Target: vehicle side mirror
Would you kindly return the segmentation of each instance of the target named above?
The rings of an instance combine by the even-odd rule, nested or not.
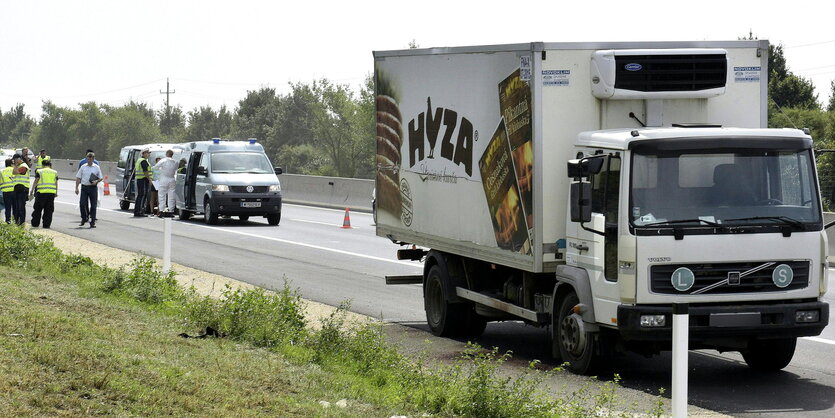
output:
[[[206,167],[200,166],[198,168],[197,166],[196,174],[205,176],[208,175],[208,172]]]
[[[591,183],[587,182],[579,182],[570,184],[570,217],[572,222],[578,222],[583,223],[591,221]]]
[[[602,169],[604,161],[603,155],[595,156],[572,160],[569,160],[567,164],[567,174],[569,178],[575,178],[588,177],[591,175],[598,174]]]
[[[280,167],[274,167],[275,174],[278,175],[282,174],[283,172],[282,168]]]

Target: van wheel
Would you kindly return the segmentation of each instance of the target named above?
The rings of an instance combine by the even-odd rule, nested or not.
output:
[[[276,214],[271,214],[267,215],[268,224],[274,226],[278,225],[280,222],[281,217],[281,213],[280,212]]]
[[[572,291],[561,300],[556,311],[552,317],[557,320],[552,325],[555,349],[558,349],[561,360],[568,363],[567,368],[576,374],[591,375],[601,366],[602,360],[597,353],[597,340],[596,335],[585,330],[585,325],[581,316],[572,310],[579,302],[579,297]]]
[[[191,216],[191,212],[186,210],[180,209],[178,215],[180,220],[185,221],[189,220]]]
[[[240,215],[239,218],[241,221],[246,221],[248,220],[250,216],[248,215]]]
[[[741,353],[745,361],[751,369],[762,371],[775,371],[783,369],[789,364],[793,357],[796,346],[797,338],[788,338],[786,339],[764,340],[753,340],[749,342],[748,348]]]
[[[130,202],[126,200],[121,200],[120,199],[119,204],[120,209],[125,211],[129,210],[130,204]]]
[[[207,199],[204,203],[204,219],[206,224],[212,225],[216,225],[218,222],[218,214],[213,212],[211,209],[211,202]]]

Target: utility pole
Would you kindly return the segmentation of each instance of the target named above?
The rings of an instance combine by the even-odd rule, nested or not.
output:
[[[170,100],[170,94],[176,93],[176,91],[170,91],[169,80],[170,79],[166,78],[166,89],[164,92],[160,90],[160,94],[166,94],[166,123],[164,127],[165,134],[171,134],[171,120],[170,103],[169,98]]]

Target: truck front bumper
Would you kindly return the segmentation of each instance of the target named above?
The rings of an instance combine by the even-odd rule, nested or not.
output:
[[[702,342],[730,338],[754,338],[758,339],[798,337],[819,335],[828,324],[829,314],[828,303],[817,301],[789,303],[730,305],[689,305],[689,339],[694,342]],[[672,307],[655,305],[620,305],[618,309],[618,328],[621,335],[626,341],[670,341],[672,337]],[[664,315],[666,325],[657,327],[641,326],[641,317],[647,315]],[[817,322],[798,322],[795,317],[799,311],[818,311],[818,318]]]

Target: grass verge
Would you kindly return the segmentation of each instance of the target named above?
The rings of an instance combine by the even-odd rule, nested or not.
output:
[[[501,376],[497,370],[510,354],[471,345],[454,366],[438,366],[426,356],[407,359],[386,342],[381,323],[350,325],[345,322],[346,304],[314,327],[305,320],[301,296],[286,283],[280,291],[226,289],[221,298],[204,297],[177,286],[173,274],[163,275],[149,258],[137,258],[130,267],[117,270],[100,267],[84,256],[61,254],[48,240],[12,226],[0,225],[0,336],[0,416],[37,415],[163,415],[391,416],[395,415],[482,416],[486,417],[615,415],[611,408],[617,386],[614,382],[601,392],[580,388],[570,397],[557,399],[541,390],[540,381],[561,370],[543,371],[534,363],[527,374],[511,378]],[[223,338],[180,338],[177,334],[207,329]]]

